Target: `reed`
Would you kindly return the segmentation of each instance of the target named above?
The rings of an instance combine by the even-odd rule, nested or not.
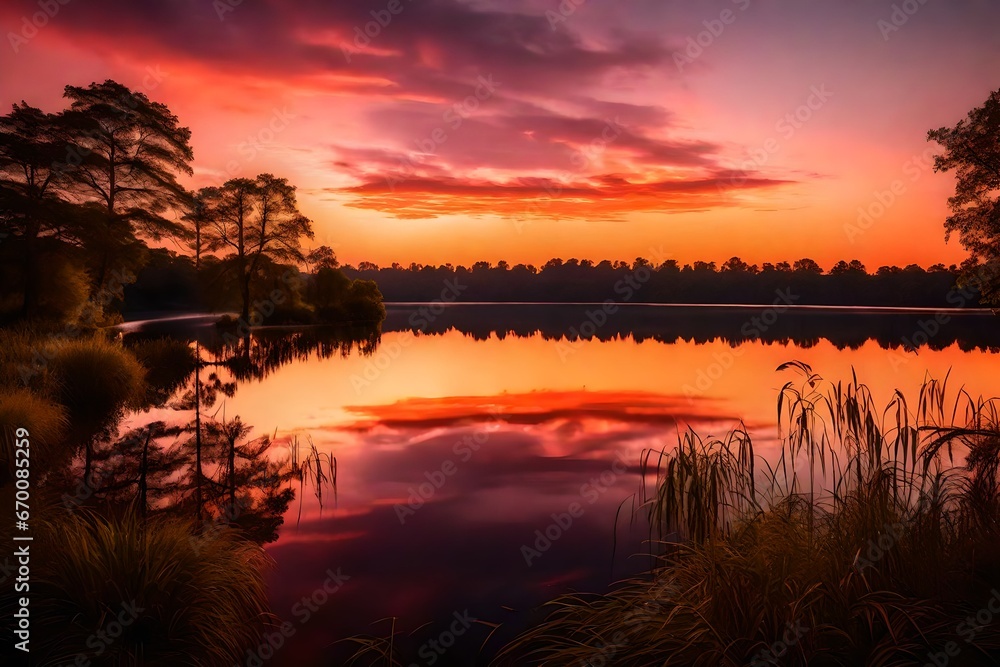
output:
[[[549,604],[549,617],[503,649],[496,664],[581,665],[794,665],[923,664],[952,641],[961,647],[954,664],[993,664],[1000,651],[1000,618],[975,630],[973,642],[963,642],[971,629],[966,618],[984,608],[1000,581],[1000,426],[996,402],[950,387],[948,378],[923,382],[914,405],[898,390],[882,407],[854,374],[848,382],[829,383],[804,364],[796,362],[778,368],[799,374],[781,388],[777,405],[779,452],[769,460],[755,453],[752,438],[742,424],[722,438],[703,439],[693,432],[683,433],[674,449],[642,453],[641,509],[660,548],[655,569],[646,576],[621,583],[607,594],[562,596]]]

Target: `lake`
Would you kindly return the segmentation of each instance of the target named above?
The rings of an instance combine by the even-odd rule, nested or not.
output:
[[[235,395],[225,400],[224,412],[254,425],[255,434],[275,434],[275,457],[295,434],[337,457],[337,498],[324,497],[323,507],[307,489],[291,506],[278,540],[266,547],[276,564],[270,576],[272,610],[291,630],[264,665],[336,664],[347,645],[335,643],[354,634],[390,637],[405,650],[406,665],[486,664],[488,655],[537,615],[540,604],[568,591],[597,591],[649,567],[649,530],[634,510],[643,450],[671,448],[684,428],[716,437],[743,421],[763,457],[775,448],[778,390],[796,375],[776,368],[792,359],[805,362],[826,379],[849,380],[853,369],[883,404],[897,387],[912,399],[924,378],[950,378],[973,395],[992,395],[1000,369],[1000,331],[992,313],[869,309],[623,306],[547,304],[545,305],[391,305],[378,344],[368,348],[302,349],[239,381]],[[126,325],[130,332],[211,338],[216,332],[206,317]],[[292,330],[266,327],[253,335],[276,340],[291,335]]]

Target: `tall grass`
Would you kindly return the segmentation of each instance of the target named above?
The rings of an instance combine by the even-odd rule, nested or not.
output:
[[[59,445],[67,426],[65,409],[49,400],[24,389],[0,389],[0,486],[13,481],[15,472],[15,436],[18,428],[26,428],[31,438],[31,456],[40,472],[50,469],[56,461],[68,461],[69,453],[60,449]]]
[[[73,515],[55,510],[51,519],[37,521],[39,554],[33,575],[33,617],[41,646],[32,645],[38,664],[73,664],[78,654],[102,664],[127,665],[230,665],[243,661],[247,647],[256,646],[264,626],[270,622],[264,575],[271,562],[262,548],[223,529],[195,536],[187,522],[163,519],[143,522],[131,511],[110,519],[82,512]],[[102,630],[107,637],[120,633],[108,625],[117,621],[122,624],[121,634],[108,643],[93,639]],[[97,645],[104,646],[99,656],[95,653]]]
[[[330,453],[320,451],[313,441],[311,435],[306,434],[307,446],[300,441],[299,434],[294,434],[289,443],[289,455],[288,464],[290,481],[297,481],[299,488],[299,507],[297,521],[301,522],[302,505],[304,490],[307,485],[312,487],[320,508],[321,516],[324,506],[324,488],[329,488],[333,495],[334,504],[336,507],[338,490],[337,483],[337,458]]]
[[[923,383],[914,406],[897,390],[883,408],[855,375],[849,382],[828,383],[803,363],[780,366],[801,375],[781,388],[778,401],[779,451],[768,460],[755,453],[751,436],[741,426],[722,438],[703,439],[691,432],[683,434],[676,449],[643,453],[642,508],[662,546],[657,567],[645,578],[624,582],[609,594],[564,596],[552,602],[549,618],[505,648],[497,662],[504,664],[579,665],[890,665],[923,664],[954,641],[962,653],[949,664],[995,664],[1000,651],[1000,618],[975,630],[972,643],[963,641],[971,630],[966,618],[985,608],[1000,580],[1000,427],[996,403],[949,387],[948,379]]]

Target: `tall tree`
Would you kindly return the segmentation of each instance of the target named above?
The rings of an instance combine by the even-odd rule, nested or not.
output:
[[[74,217],[65,214],[68,209],[59,191],[61,174],[52,166],[66,155],[66,144],[60,139],[57,117],[23,103],[13,105],[12,112],[0,118],[0,210],[3,214],[7,234],[23,243],[21,255],[22,264],[23,296],[22,316],[30,316],[36,311],[38,298],[38,266],[39,238],[51,236],[61,236],[67,240],[72,240],[71,223]]]
[[[973,264],[988,263],[1000,260],[1000,89],[992,93],[983,105],[970,111],[966,119],[961,120],[953,127],[944,127],[928,132],[928,140],[938,142],[944,153],[935,157],[935,170],[943,172],[956,171],[956,192],[949,200],[951,214],[945,222],[946,239],[958,232],[960,242],[969,251]],[[997,288],[998,280],[991,280],[981,286],[992,304],[1000,303],[1000,292]]]
[[[144,93],[134,92],[116,81],[109,80],[84,87],[66,86],[64,96],[72,102],[62,118],[72,144],[60,169],[71,178],[77,192],[102,204],[107,212],[103,247],[98,252],[95,280],[98,286],[103,285],[119,245],[116,240],[121,235],[158,240],[166,236],[186,236],[186,229],[181,223],[166,217],[167,212],[185,209],[188,203],[185,189],[177,181],[177,174],[191,174],[192,150],[190,144],[191,133],[164,104],[151,101]]]
[[[183,220],[190,224],[190,237],[188,246],[194,254],[196,274],[201,268],[201,258],[207,244],[207,239],[205,235],[205,231],[209,221],[207,215],[208,209],[206,199],[207,194],[213,189],[204,189],[190,196],[190,210],[183,216]]]
[[[294,187],[285,179],[262,173],[252,180],[244,178],[232,179],[219,188],[209,188],[201,191],[200,195],[206,203],[206,215],[210,222],[208,246],[209,251],[228,250],[230,259],[236,271],[242,299],[241,318],[249,323],[253,283],[265,258],[275,262],[303,261],[301,242],[303,238],[314,238],[311,223],[298,209]]]

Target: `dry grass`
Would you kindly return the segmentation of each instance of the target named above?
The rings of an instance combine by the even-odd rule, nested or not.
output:
[[[913,408],[898,390],[884,407],[878,407],[869,389],[854,377],[849,383],[827,383],[803,363],[782,366],[802,375],[782,388],[778,405],[781,453],[771,464],[755,455],[749,434],[740,427],[721,439],[704,439],[687,432],[674,450],[644,454],[643,504],[653,532],[675,540],[664,544],[660,564],[647,578],[625,582],[606,595],[563,597],[552,602],[549,618],[504,649],[500,664],[581,665],[893,665],[922,664],[954,640],[963,652],[952,664],[991,664],[1000,651],[1000,619],[976,632],[974,643],[964,643],[960,624],[987,604],[992,587],[1000,585],[1000,502],[997,494],[1000,435],[995,402],[948,389],[948,381],[926,381]]]
[[[70,341],[59,347],[48,364],[48,379],[52,386],[52,392],[59,402],[67,408],[73,429],[84,439],[105,433],[116,424],[129,408],[137,407],[146,393],[145,377],[146,371],[133,354],[123,348],[120,342],[96,336]]]
[[[102,664],[129,665],[228,665],[241,662],[248,647],[255,646],[266,623],[270,621],[264,575],[271,561],[261,548],[224,529],[194,536],[190,524],[175,520],[140,521],[132,512],[112,519],[84,513],[73,515],[53,510],[54,517],[38,524],[39,561],[35,566],[33,587],[38,638],[46,643],[32,649],[40,664],[71,664],[81,650],[92,660],[95,654],[88,650],[88,638],[115,621],[126,605],[141,609],[100,657]]]
[[[50,469],[57,460],[65,460],[69,453],[60,451],[61,440],[67,428],[66,412],[64,408],[25,389],[16,389],[0,390],[0,478],[0,487],[14,479],[14,449],[16,428],[25,428],[30,435],[31,457],[38,470],[43,471]]]

